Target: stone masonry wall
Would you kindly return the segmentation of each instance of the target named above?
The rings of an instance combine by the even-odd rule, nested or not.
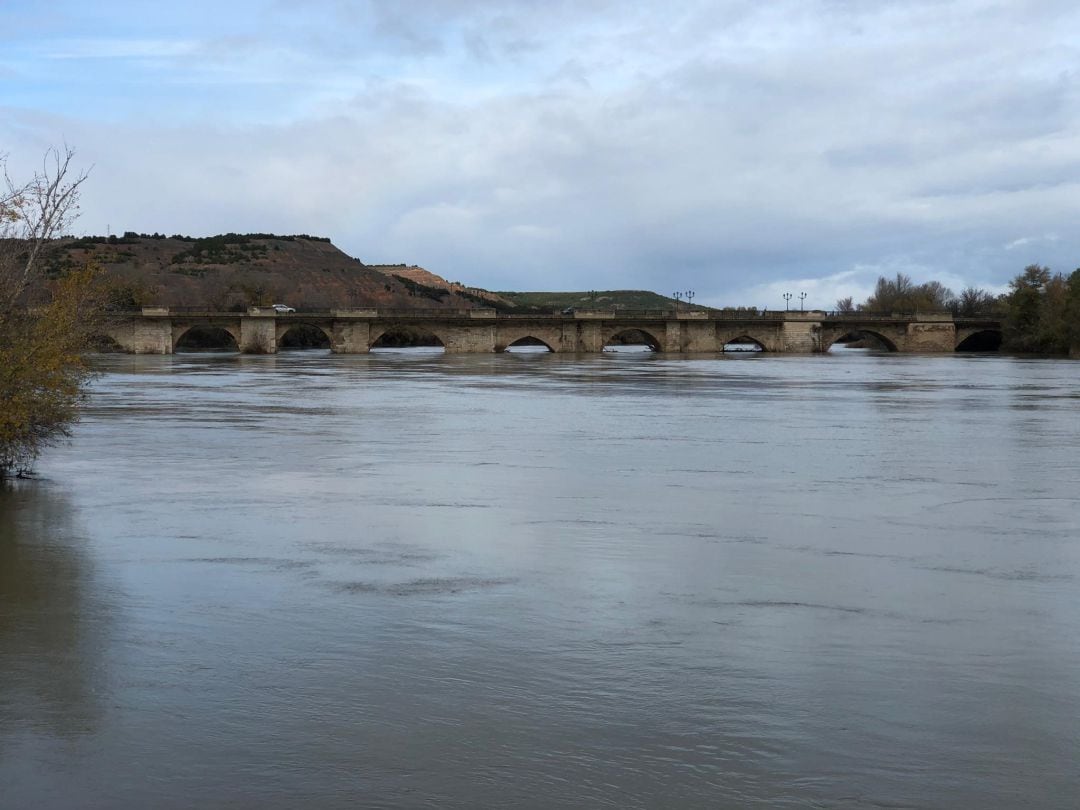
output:
[[[168,319],[153,320],[137,319],[118,324],[108,329],[106,333],[126,351],[135,354],[172,354],[172,340],[171,325]]]
[[[955,325],[949,321],[939,323],[908,323],[906,340],[903,345],[899,347],[901,351],[916,352],[951,352],[955,350],[956,340],[956,332]]]

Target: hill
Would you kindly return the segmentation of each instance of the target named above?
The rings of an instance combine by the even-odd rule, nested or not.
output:
[[[549,292],[515,292],[501,291],[495,294],[519,308],[547,310],[562,310],[569,307],[581,309],[652,310],[662,309],[667,310],[674,308],[676,304],[675,299],[644,290],[614,290],[610,291]],[[683,301],[679,307],[686,308],[687,304]],[[693,309],[704,309],[694,305]]]
[[[60,240],[47,268],[50,276],[56,277],[91,260],[104,267],[117,309],[157,306],[204,308],[221,311],[238,311],[253,305],[283,303],[304,310],[339,308],[461,308],[492,307],[503,311],[547,312],[568,309],[672,309],[675,299],[640,290],[561,292],[492,292],[450,281],[415,264],[367,264],[342,252],[326,238],[307,235],[227,234],[203,238],[128,233],[123,236],[71,238]]]
[[[92,259],[105,268],[117,308],[136,308],[142,306],[204,307],[222,311],[243,309],[254,304],[284,303],[302,309],[385,307],[390,308],[469,308],[492,305],[483,296],[415,267],[400,265],[369,266],[337,249],[328,239],[306,235],[228,234],[203,238],[126,233],[123,237],[90,237],[61,240],[47,270],[53,278]]]
[[[413,265],[397,264],[393,265],[368,265],[384,273],[392,274],[430,288],[441,289],[471,297],[479,298],[490,306],[498,308],[510,308],[514,306],[511,302],[496,293],[474,287],[469,287],[457,281],[452,282],[419,266]]]

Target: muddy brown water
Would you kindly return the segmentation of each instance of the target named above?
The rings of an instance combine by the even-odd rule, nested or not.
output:
[[[346,358],[313,351],[259,358],[218,354],[105,358],[75,439],[42,458],[39,479],[0,490],[0,806],[5,808],[412,807],[1076,807],[1080,783],[1080,362],[990,356],[919,357],[840,350],[826,357],[668,357],[651,354],[451,356],[418,350]]]

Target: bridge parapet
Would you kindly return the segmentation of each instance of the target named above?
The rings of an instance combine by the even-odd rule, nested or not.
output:
[[[826,311],[817,313],[822,320],[835,320],[898,321],[950,321],[955,318],[950,311],[940,310],[888,311],[890,312],[852,310],[854,311]]]
[[[378,310],[374,308],[351,308],[349,309],[334,309],[330,310],[331,317],[342,319],[374,318],[378,317]]]

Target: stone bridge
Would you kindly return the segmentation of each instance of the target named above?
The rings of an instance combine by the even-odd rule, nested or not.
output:
[[[172,354],[189,330],[208,327],[226,331],[244,353],[275,353],[288,332],[301,325],[322,331],[333,353],[367,353],[382,336],[403,332],[423,332],[438,339],[449,353],[498,353],[519,342],[541,343],[554,352],[595,353],[630,332],[659,352],[715,353],[734,343],[755,344],[764,351],[783,353],[825,353],[839,338],[854,332],[873,335],[894,352],[953,352],[972,336],[1000,333],[1001,321],[994,318],[958,319],[947,313],[899,314],[833,313],[819,311],[750,313],[715,310],[577,311],[571,314],[508,314],[489,309],[427,310],[345,309],[281,314],[270,308],[253,308],[241,313],[147,307],[118,321],[108,332],[123,350],[134,353]]]

